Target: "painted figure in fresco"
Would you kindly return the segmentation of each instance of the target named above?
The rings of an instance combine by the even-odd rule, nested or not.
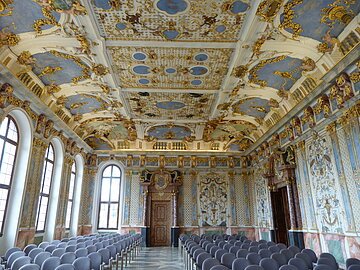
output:
[[[78,1],[74,0],[36,0],[37,3],[44,8],[48,9],[49,10],[55,10],[56,12],[74,15],[84,15],[86,14],[86,10]]]

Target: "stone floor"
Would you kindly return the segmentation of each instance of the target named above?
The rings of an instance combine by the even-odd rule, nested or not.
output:
[[[146,248],[142,248],[140,252],[139,256],[136,257],[135,261],[133,261],[123,269],[143,270],[141,269],[162,270],[181,270],[185,269],[182,257],[178,248],[166,247],[150,247]]]

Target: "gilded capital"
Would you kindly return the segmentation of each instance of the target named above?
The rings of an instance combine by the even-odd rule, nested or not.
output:
[[[334,133],[336,130],[336,123],[335,121],[331,123],[327,126],[326,127],[326,131],[329,133]]]

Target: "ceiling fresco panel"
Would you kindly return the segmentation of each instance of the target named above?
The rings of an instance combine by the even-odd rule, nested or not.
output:
[[[140,48],[130,47],[108,47],[113,61],[113,68],[121,82],[122,87],[129,88],[141,88],[178,89],[219,89],[222,83],[223,77],[227,74],[229,62],[233,49],[208,49],[186,48],[168,48],[144,47]]]
[[[104,1],[98,0],[93,0],[93,8],[99,23],[100,31],[105,38],[117,40],[145,40],[168,41],[236,41],[238,34],[241,29],[249,7],[248,1],[232,0],[225,1],[211,0],[143,0]]]

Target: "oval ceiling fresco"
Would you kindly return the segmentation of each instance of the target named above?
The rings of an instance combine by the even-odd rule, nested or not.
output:
[[[151,127],[148,131],[148,135],[157,139],[162,140],[182,140],[187,137],[191,137],[191,131],[189,128],[182,126],[177,126],[159,125],[161,126],[157,126]]]
[[[189,5],[188,1],[182,0],[158,0],[156,1],[155,1],[157,9],[165,13],[170,16],[177,15],[186,11],[189,6]]]
[[[8,28],[12,33],[18,34],[28,32],[35,32],[34,24],[37,20],[42,19],[46,19],[42,11],[42,6],[32,0],[14,0],[11,6],[13,8],[12,12],[12,16],[0,16],[0,29]],[[56,12],[52,12],[51,14],[55,19],[55,21],[59,21],[60,17],[60,14]],[[40,29],[45,30],[50,28],[54,25],[45,25]]]
[[[104,104],[102,100],[96,97],[94,97],[87,95],[73,95],[68,97],[67,98],[67,102],[66,100],[65,106],[73,115],[78,114],[84,114],[93,112],[104,108]]]
[[[91,147],[95,150],[111,150],[114,148],[110,145],[111,144],[103,139],[94,137],[89,137],[85,139],[85,142]]]
[[[219,124],[213,132],[212,131],[211,137],[212,139],[217,140],[224,141],[232,138],[239,137],[249,134],[252,130],[256,129],[256,126],[248,122],[242,121],[237,121],[233,123],[229,122],[230,123]]]
[[[235,141],[230,144],[228,148],[228,151],[235,151],[233,152],[243,151],[247,149],[253,143],[250,139],[246,138],[243,138],[245,139]]]
[[[323,38],[329,30],[332,37],[336,37],[342,32],[346,25],[342,20],[351,20],[354,14],[358,14],[360,10],[360,6],[359,1],[354,1],[354,3],[348,6],[347,6],[342,3],[337,4],[338,8],[332,10],[334,18],[337,11],[338,15],[343,17],[339,20],[337,19],[330,22],[333,25],[331,26],[325,22],[327,21],[321,22],[321,21],[325,14],[326,9],[333,8],[330,5],[334,3],[334,0],[324,0],[320,1],[308,0],[303,0],[297,4],[292,7],[295,15],[291,21],[296,24],[300,27],[301,31],[300,35],[314,39],[323,42]],[[280,19],[283,24],[285,17],[283,13],[280,18]],[[285,27],[286,30],[291,33],[295,32],[291,29]],[[293,0],[288,2],[294,2]]]
[[[264,118],[270,110],[270,106],[268,100],[256,97],[257,98],[250,98],[241,100],[236,103],[232,106],[233,108],[234,113],[242,115],[248,115],[257,118]]]
[[[41,53],[33,55],[36,62],[33,72],[44,82],[44,84],[48,85],[52,83],[59,85],[67,83],[71,83],[73,78],[79,77],[83,75],[83,69],[77,64],[72,60],[71,60],[56,56],[49,52],[44,52],[46,53]]]
[[[155,106],[161,109],[170,110],[177,110],[182,108],[186,106],[184,103],[176,101],[163,101],[161,102],[157,102]]]

